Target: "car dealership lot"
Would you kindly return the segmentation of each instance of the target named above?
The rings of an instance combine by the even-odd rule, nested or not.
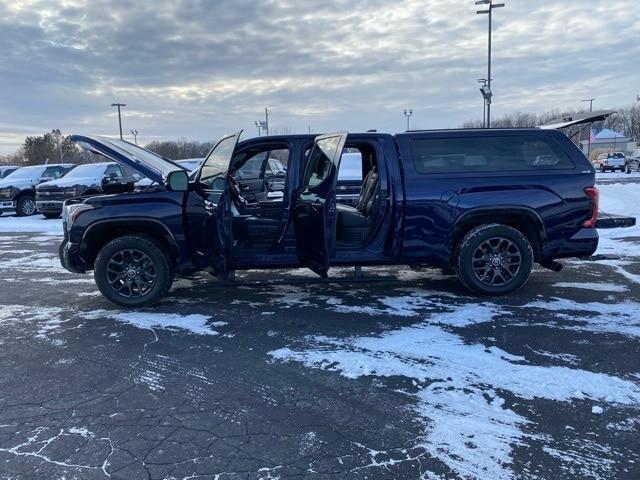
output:
[[[152,309],[128,312],[109,305],[98,293],[91,276],[71,275],[60,267],[57,258],[61,221],[0,216],[0,267],[4,281],[0,298],[0,478],[422,478],[639,478],[640,466],[640,227],[604,232],[598,258],[588,262],[570,261],[559,275],[539,268],[522,291],[502,299],[472,298],[453,278],[432,270],[417,272],[404,268],[365,269],[365,279],[351,279],[352,270],[337,271],[337,278],[324,283],[305,271],[240,273],[234,285],[226,286],[205,274],[177,281],[168,298]],[[640,183],[602,185],[603,207],[612,213],[639,214]]]

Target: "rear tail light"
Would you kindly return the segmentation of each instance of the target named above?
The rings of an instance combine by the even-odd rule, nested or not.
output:
[[[586,194],[590,200],[592,209],[591,217],[583,223],[583,228],[594,228],[596,224],[598,218],[599,208],[599,190],[595,187],[588,187],[584,189]]]

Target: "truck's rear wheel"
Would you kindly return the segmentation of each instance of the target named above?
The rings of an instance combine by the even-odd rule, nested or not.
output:
[[[454,262],[456,266],[456,272],[462,284],[469,289],[482,295],[495,296],[509,294],[521,288],[526,282],[530,275],[533,264],[533,251],[529,240],[517,229],[504,225],[496,224],[480,225],[467,233],[458,245]]]
[[[114,304],[125,307],[146,307],[154,304],[164,297],[170,288],[174,277],[173,265],[166,251],[163,246],[149,237],[137,235],[127,235],[112,240],[99,251],[94,264],[94,276],[97,286],[104,297]]]

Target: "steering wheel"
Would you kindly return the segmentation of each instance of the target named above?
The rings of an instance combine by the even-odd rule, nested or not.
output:
[[[246,207],[249,203],[243,195],[242,195],[240,186],[236,179],[232,175],[228,175],[229,184],[229,188],[232,200],[238,207]]]

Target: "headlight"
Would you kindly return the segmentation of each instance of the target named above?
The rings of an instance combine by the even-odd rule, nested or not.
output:
[[[12,197],[13,193],[13,189],[11,188],[2,188],[4,189],[0,189],[0,198],[8,198]]]
[[[64,205],[63,210],[63,222],[67,224],[67,227],[69,227],[73,224],[80,214],[86,211],[91,210],[95,207],[87,204],[79,203],[80,204]]]
[[[64,192],[65,196],[74,197],[78,195],[79,193],[79,188],[75,187],[71,188],[69,188],[64,190]]]

